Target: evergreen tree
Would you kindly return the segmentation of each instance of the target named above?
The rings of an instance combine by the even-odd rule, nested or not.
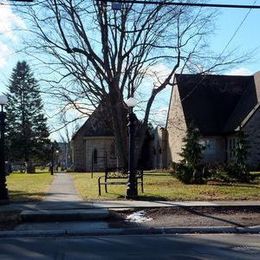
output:
[[[202,169],[200,169],[199,165],[203,148],[201,144],[199,143],[200,133],[198,129],[193,127],[193,125],[189,125],[187,129],[186,135],[184,139],[183,138],[184,146],[180,154],[183,158],[183,159],[180,164],[177,165],[176,170],[176,177],[181,181],[187,184],[194,183],[204,183],[203,174]]]
[[[199,142],[200,134],[198,129],[191,126],[188,126],[187,132],[185,138],[183,139],[184,145],[184,146],[180,155],[183,157],[183,161],[182,162],[188,166],[192,167],[194,169],[197,167],[201,159],[201,156],[203,148],[201,144]]]
[[[7,118],[7,135],[9,155],[9,159],[15,161],[21,161],[27,163],[28,167],[30,167],[32,161],[45,161],[47,154],[46,149],[48,149],[49,140],[48,139],[49,134],[47,126],[47,119],[44,115],[43,110],[43,105],[38,84],[32,73],[28,64],[24,61],[18,62],[12,73],[7,95],[8,99],[8,104],[6,108]]]
[[[250,174],[247,164],[248,146],[247,136],[246,135],[242,129],[240,128],[238,133],[237,136],[237,141],[235,149],[235,161],[230,170],[229,174],[235,179],[240,182],[249,182],[254,179],[253,178]]]
[[[248,146],[246,138],[247,138],[244,132],[240,129],[237,136],[237,141],[235,149],[235,161],[238,166],[242,168],[240,169],[246,169],[247,167],[247,162]]]

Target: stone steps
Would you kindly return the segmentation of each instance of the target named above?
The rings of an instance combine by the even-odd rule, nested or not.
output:
[[[93,232],[97,230],[105,229],[109,228],[109,224],[107,222],[98,220],[100,221],[79,221],[59,222],[29,222],[18,225],[15,229],[17,231],[34,231],[32,232],[40,231],[44,233],[44,232],[63,231],[69,231],[78,232],[85,231],[89,232],[91,231]]]
[[[42,210],[25,210],[21,212],[21,221],[24,222],[57,222],[78,221],[99,221],[104,220],[109,217],[109,211],[106,209],[100,209],[92,208],[90,209],[66,209],[58,210],[60,209],[55,210],[51,209],[51,210],[46,209]]]

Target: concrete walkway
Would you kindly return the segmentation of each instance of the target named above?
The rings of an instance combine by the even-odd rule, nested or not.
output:
[[[37,230],[42,232],[51,231],[57,232],[70,230],[79,231],[83,229],[85,230],[92,231],[98,229],[108,228],[108,224],[104,221],[109,215],[108,210],[104,208],[94,209],[91,203],[84,202],[79,196],[74,186],[73,180],[69,174],[59,173],[54,175],[54,179],[48,192],[43,201],[36,204],[34,208],[21,211],[21,218],[23,222],[14,229],[17,231],[29,231]]]
[[[54,179],[46,195],[43,200],[35,204],[35,206],[31,209],[40,210],[56,210],[60,211],[65,210],[80,210],[91,209],[94,207],[92,202],[87,202],[82,200],[75,188],[74,183],[72,178],[69,174],[65,173],[57,173],[54,175]]]
[[[47,196],[45,197],[43,202],[62,202],[66,201],[73,202],[79,202],[83,200],[79,197],[79,196],[74,186],[73,180],[72,179],[70,175],[65,173],[59,173],[54,175],[54,179],[48,192]]]
[[[260,207],[260,201],[239,200],[229,201],[152,201],[130,200],[118,200],[116,201],[93,201],[93,205],[94,207],[114,209],[129,208],[148,208],[171,207],[214,207],[228,206],[255,207]]]
[[[54,175],[54,179],[47,194],[43,200],[43,201],[37,203],[36,208],[41,209],[53,209],[57,210],[66,209],[80,209],[93,208],[93,207],[92,203],[88,203],[83,201],[75,189],[73,181],[70,175],[65,173],[58,173]]]

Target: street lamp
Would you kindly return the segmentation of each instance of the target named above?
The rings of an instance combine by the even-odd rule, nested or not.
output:
[[[8,190],[6,186],[6,179],[5,160],[5,142],[4,138],[5,130],[5,122],[6,114],[4,111],[4,105],[8,104],[7,103],[7,97],[3,95],[1,95],[0,98],[0,104],[1,108],[0,113],[0,203],[3,203],[8,202],[9,199],[8,194]]]
[[[134,199],[136,198],[138,194],[137,187],[136,174],[136,170],[134,166],[135,162],[134,158],[135,148],[135,123],[136,117],[133,111],[134,106],[136,106],[137,102],[133,97],[130,97],[129,99],[125,101],[125,102],[128,107],[128,134],[129,138],[128,143],[128,178],[127,189],[126,198],[129,199]]]
[[[57,150],[56,149],[55,154],[56,167],[57,173],[59,170],[59,150]]]
[[[54,175],[54,144],[52,141],[51,146],[51,168],[50,169],[51,175]]]

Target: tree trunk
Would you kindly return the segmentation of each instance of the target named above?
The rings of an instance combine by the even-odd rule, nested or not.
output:
[[[127,118],[126,120],[127,113],[126,109],[124,107],[123,99],[119,97],[116,97],[116,95],[111,95],[110,98],[110,108],[112,121],[113,131],[115,137],[115,141],[117,150],[117,154],[119,161],[119,166],[125,168],[127,168]]]
[[[35,173],[35,167],[32,162],[32,161],[29,160],[26,164],[26,172],[29,173]]]

